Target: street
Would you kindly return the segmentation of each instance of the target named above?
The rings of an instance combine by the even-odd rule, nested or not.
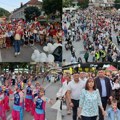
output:
[[[113,60],[114,59],[114,55],[113,51],[117,51],[116,52],[115,54],[119,55],[120,46],[118,45],[117,38],[116,39],[117,35],[119,40],[119,34],[120,26],[119,21],[117,25],[117,14],[116,13],[112,15],[116,15],[115,17],[116,21],[114,21],[112,17],[109,15],[108,15],[109,11],[105,11],[92,9],[93,8],[89,8],[87,9],[82,11],[77,10],[76,12],[64,12],[63,17],[62,27],[63,27],[65,35],[64,37],[63,46],[63,60],[64,60],[69,63],[73,62],[78,61],[79,56],[84,64],[85,63],[84,55],[85,55],[86,51],[88,51],[88,61],[85,62],[93,62],[97,61],[98,62],[105,62],[105,60],[102,60],[102,56],[98,61],[96,60],[95,59],[95,55],[98,51],[102,50],[105,51],[106,62],[108,60],[107,56],[109,56],[109,53],[112,58],[113,62],[118,61],[117,59]],[[115,45],[115,50],[112,49],[111,47],[108,53],[108,49],[113,42],[113,45]],[[97,31],[98,28],[99,33],[97,33],[96,37],[94,37],[95,33],[95,31]],[[85,25],[85,23],[87,27],[82,30],[81,27]],[[105,35],[109,38],[108,40],[103,39]],[[99,15],[100,13],[101,15],[103,11],[103,17],[100,16]],[[102,26],[102,28],[100,25],[96,26],[98,23],[104,26]],[[117,32],[116,32],[114,27],[116,26]],[[96,11],[96,16],[95,18],[94,13]],[[111,36],[112,43],[109,43],[111,42],[109,36],[110,38]],[[73,52],[75,54],[75,58],[73,54]],[[93,11],[91,12],[91,14],[89,10]],[[109,17],[107,19],[106,16],[108,16]],[[100,17],[97,18],[97,15]],[[94,31],[93,29],[94,27],[95,29]],[[108,21],[109,22],[107,23],[106,21]],[[105,26],[105,21],[106,23],[106,25]],[[91,19],[89,19],[90,16]],[[87,17],[88,15],[89,17]],[[93,58],[94,56],[94,60]],[[86,20],[83,20],[84,19]],[[104,25],[103,24],[104,22]],[[93,30],[90,30],[91,29]],[[66,47],[67,46],[69,47]],[[76,59],[78,60],[75,60]],[[108,24],[108,26],[107,25]]]
[[[52,99],[53,103],[53,105],[47,104],[46,107],[46,120],[70,120],[71,118],[72,120],[71,115],[67,115],[66,110],[66,105],[63,105],[63,109],[61,113],[60,111],[60,115],[62,119],[60,119],[60,117],[58,118],[57,116],[58,112],[57,107],[58,107],[59,110],[60,106],[58,106],[57,105],[56,109],[52,109],[51,107],[56,103],[56,94],[61,86],[60,82],[55,83],[51,83],[45,82],[43,84],[44,88],[46,88],[46,92],[45,92],[47,97]],[[30,115],[32,114],[25,111],[24,112],[24,120],[33,120],[33,116]],[[7,113],[7,120],[12,120],[12,118],[11,113],[12,109],[8,112]],[[14,102],[10,101],[10,107],[12,108],[13,103]],[[37,81],[41,81],[40,79]]]
[[[82,58],[82,62],[85,62],[84,56],[85,52],[83,42],[83,40],[77,41],[76,43],[76,40],[72,42],[74,47],[76,51],[75,51],[77,58],[80,57]],[[65,60],[70,63],[71,57],[71,51],[70,50],[66,51],[65,46],[66,41],[63,41],[62,45],[63,43],[63,59],[67,59]],[[115,32],[113,31],[112,30],[113,42],[117,47],[119,49],[120,49],[120,45],[117,44],[117,40],[115,36]],[[90,53],[89,56],[88,62],[89,60],[89,62],[93,62],[93,57]],[[92,41],[93,41],[91,36],[90,39]],[[120,30],[120,25],[119,28]]]
[[[43,48],[42,50],[43,47],[38,44],[35,44],[33,47],[29,46],[24,46],[26,47],[22,46],[21,47],[21,54],[19,56],[15,57],[14,54],[14,48],[13,47],[6,49],[7,48],[0,49],[0,62],[28,62],[32,61],[31,58],[31,56],[35,49],[37,49],[41,52],[43,52]]]

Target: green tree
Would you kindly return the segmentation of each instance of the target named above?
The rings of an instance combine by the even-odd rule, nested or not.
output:
[[[116,9],[120,9],[120,0],[115,0],[114,4],[115,3],[114,5]]]
[[[78,6],[80,6],[80,8],[84,9],[88,7],[89,5],[89,0],[78,0]]]
[[[25,17],[27,21],[34,20],[34,18],[40,16],[41,12],[40,11],[37,7],[30,6],[30,7],[25,8],[24,15],[25,13]]]
[[[74,0],[63,0],[63,7],[68,7],[72,6],[72,1]]]
[[[47,15],[49,15],[53,13],[54,14],[55,14],[57,10],[59,13],[62,13],[62,0],[43,0],[43,9]]]
[[[7,17],[11,14],[6,10],[2,8],[0,8],[0,17],[6,16]]]

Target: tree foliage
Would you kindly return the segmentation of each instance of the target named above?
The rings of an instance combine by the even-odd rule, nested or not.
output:
[[[73,0],[63,0],[63,7],[69,7],[73,4],[72,3]]]
[[[89,0],[78,0],[78,4],[80,7],[80,8],[84,9],[88,7],[89,5]]]
[[[10,14],[8,11],[2,8],[0,8],[0,17],[4,16],[8,17]]]
[[[52,13],[55,14],[57,10],[59,13],[62,13],[62,0],[43,0],[43,9],[47,15],[52,14]]]
[[[34,18],[40,16],[41,12],[40,11],[37,7],[30,6],[30,7],[25,8],[24,15],[25,13],[25,17],[27,21],[34,20]]]
[[[114,5],[116,9],[120,9],[120,0],[115,0],[114,4],[115,2],[115,5]]]

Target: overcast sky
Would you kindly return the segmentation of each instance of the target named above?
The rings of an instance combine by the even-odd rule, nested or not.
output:
[[[5,9],[9,11],[10,12],[11,12],[15,9],[20,7],[21,2],[24,4],[28,2],[29,1],[31,0],[0,0],[0,7]],[[43,0],[38,0],[41,1]]]

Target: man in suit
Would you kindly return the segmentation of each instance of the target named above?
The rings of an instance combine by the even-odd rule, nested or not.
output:
[[[95,79],[96,86],[98,89],[99,90],[102,102],[102,104],[105,111],[106,109],[108,99],[112,100],[110,99],[112,99],[111,93],[112,95],[112,88],[110,83],[110,79],[107,77],[105,75],[103,70],[100,70],[98,73],[98,75]],[[99,120],[104,120],[104,116],[103,116],[101,111],[99,108]]]

